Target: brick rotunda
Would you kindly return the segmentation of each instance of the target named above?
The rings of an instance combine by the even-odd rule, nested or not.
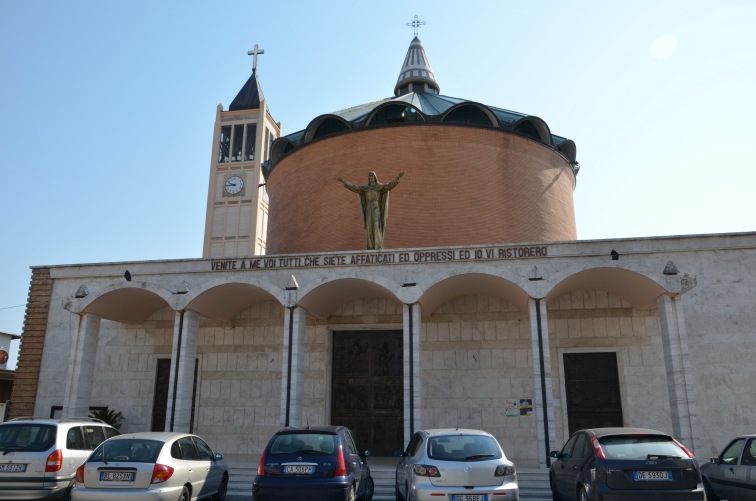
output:
[[[267,254],[323,252],[366,249],[365,235],[358,197],[336,180],[340,177],[357,185],[367,184],[369,171],[376,172],[379,182],[385,183],[406,172],[391,193],[384,242],[385,249],[576,240],[573,194],[578,172],[575,142],[552,134],[543,119],[466,100],[442,95],[421,42],[416,36],[410,45],[392,97],[316,117],[306,129],[277,139],[273,144],[271,158],[264,170],[270,202]]]

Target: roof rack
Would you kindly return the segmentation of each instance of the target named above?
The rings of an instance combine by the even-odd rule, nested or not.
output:
[[[103,420],[91,417],[69,417],[60,419],[58,418],[53,418],[42,416],[18,416],[7,421],[35,421],[35,420],[51,422],[67,422],[80,421],[100,423],[107,424]]]
[[[35,420],[49,421],[53,420],[54,421],[58,421],[58,419],[46,417],[47,416],[18,416],[20,417],[15,417],[8,420],[8,421]]]

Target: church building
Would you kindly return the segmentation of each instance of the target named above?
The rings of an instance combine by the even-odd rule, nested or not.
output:
[[[402,452],[414,430],[437,427],[470,427],[491,431],[517,466],[546,468],[549,450],[558,449],[578,428],[610,425],[648,427],[670,432],[702,458],[712,455],[734,435],[753,431],[756,339],[756,232],[578,241],[573,200],[580,169],[575,142],[551,131],[546,118],[443,94],[422,42],[412,39],[390,96],[314,117],[304,130],[286,134],[270,112],[256,72],[259,49],[255,44],[252,74],[228,107],[217,106],[202,258],[33,267],[10,416],[81,416],[100,406],[123,412],[123,431],[166,430],[198,432],[218,451],[258,458],[271,434],[284,425],[335,423],[351,426],[362,446],[380,457]]]

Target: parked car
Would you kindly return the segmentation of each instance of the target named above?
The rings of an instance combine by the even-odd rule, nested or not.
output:
[[[266,501],[285,499],[330,500],[353,501],[357,499],[371,501],[374,491],[374,484],[366,458],[370,455],[370,451],[360,451],[352,432],[344,426],[305,426],[283,428],[273,435],[263,452],[253,484],[253,500]]]
[[[496,499],[518,500],[519,491],[515,467],[508,459],[495,437],[488,432],[471,429],[427,429],[414,433],[396,469],[396,500],[427,501],[442,499],[454,501],[492,501]]]
[[[86,417],[82,418],[53,419],[45,418],[16,418],[0,424],[0,499],[47,500],[69,500],[76,470],[98,445],[107,439],[120,434],[116,429],[100,420]]]
[[[732,501],[756,501],[756,434],[735,437],[724,449],[718,457],[711,458],[710,462],[702,465],[701,469],[704,485],[707,495],[707,501],[718,501],[723,498]]]
[[[122,501],[126,500],[173,501],[191,501],[210,498],[214,501],[225,501],[228,483],[228,468],[221,454],[216,454],[203,439],[193,434],[174,432],[141,432],[121,435],[102,443],[76,471],[76,484],[72,491],[72,501]]]
[[[574,433],[560,451],[552,451],[550,455],[554,459],[550,468],[550,485],[554,501],[620,500],[637,499],[672,500],[705,500],[699,467],[693,454],[670,435],[652,429],[616,427],[608,428],[585,429]]]

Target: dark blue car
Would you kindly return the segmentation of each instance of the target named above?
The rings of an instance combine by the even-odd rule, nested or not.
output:
[[[258,471],[253,483],[253,497],[255,501],[294,500],[353,501],[358,500],[371,501],[374,490],[374,484],[365,458],[370,455],[369,451],[359,451],[351,430],[342,426],[307,426],[282,428],[272,437],[265,449],[258,465]]]

